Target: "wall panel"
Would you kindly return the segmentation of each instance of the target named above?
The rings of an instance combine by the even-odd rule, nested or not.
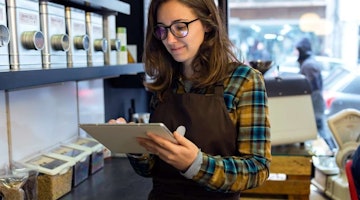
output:
[[[18,90],[9,92],[10,129],[12,157],[13,160],[19,160],[38,152],[51,147],[63,141],[70,139],[78,134],[77,123],[78,125],[77,106],[76,82],[66,82],[47,86]]]

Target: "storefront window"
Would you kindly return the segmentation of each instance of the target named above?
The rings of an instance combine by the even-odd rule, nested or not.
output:
[[[355,10],[356,6],[353,4],[360,4],[349,0],[303,0],[299,1],[281,0],[229,0],[229,36],[239,50],[239,56],[246,61],[261,59],[262,60],[272,60],[274,65],[290,65],[296,56],[295,45],[298,40],[303,37],[308,37],[311,41],[315,55],[338,59],[344,61],[351,69],[357,66],[360,58],[359,47],[359,32],[360,14]]]
[[[321,73],[323,81],[322,94],[325,100],[326,108],[324,112],[326,119],[344,109],[350,108],[360,110],[360,13],[358,9],[360,5],[360,1],[345,0],[235,0],[229,0],[229,36],[239,53],[239,58],[246,63],[255,60],[272,61],[272,68],[264,74],[265,78],[271,72],[270,76],[286,76],[283,74],[299,73],[298,52],[296,49],[296,45],[299,40],[305,37],[309,39],[312,47],[312,53],[315,57],[322,65],[322,69]]]

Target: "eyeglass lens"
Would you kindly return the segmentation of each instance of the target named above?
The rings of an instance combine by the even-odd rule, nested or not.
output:
[[[186,23],[182,22],[177,22],[167,27],[161,26],[159,25],[155,27],[154,32],[156,38],[162,40],[166,39],[166,38],[168,34],[168,30],[169,28],[171,32],[175,37],[182,38],[188,35],[188,27]]]

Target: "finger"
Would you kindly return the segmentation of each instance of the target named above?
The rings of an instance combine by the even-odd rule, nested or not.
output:
[[[180,135],[184,136],[186,131],[186,130],[185,126],[180,126],[176,129],[176,133],[177,131]]]
[[[148,150],[151,149],[151,150],[154,149],[154,148],[157,144],[152,140],[148,138],[138,137],[136,139],[139,144]]]
[[[125,119],[122,117],[115,119],[111,119],[107,122],[110,124],[122,124],[127,123]]]
[[[144,142],[143,144],[146,149],[154,154],[155,154],[162,158],[162,156],[169,154],[169,153],[172,154],[175,152],[174,147],[175,149],[174,143],[162,137],[155,134],[149,132],[147,134],[149,138],[145,139],[146,138],[140,138],[141,141]]]
[[[116,123],[119,124],[124,124],[128,122],[122,117],[121,117],[117,119],[116,118]]]
[[[159,146],[166,149],[169,149],[169,144],[173,144],[172,142],[158,135],[154,134],[150,132],[148,132],[147,135],[155,144]]]
[[[187,146],[191,144],[191,142],[182,135],[176,131],[173,133],[174,138],[179,142],[177,143],[183,146]]]
[[[112,119],[107,122],[110,124],[116,124],[116,120],[114,119]]]
[[[140,138],[138,139],[137,139],[140,145],[145,148],[148,152],[152,154],[158,155],[161,153],[159,153],[161,148],[156,145],[156,143],[155,143],[150,140],[144,138]]]

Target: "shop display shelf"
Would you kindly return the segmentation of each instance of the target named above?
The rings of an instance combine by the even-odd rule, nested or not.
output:
[[[130,13],[130,4],[124,2],[119,0],[108,0],[104,1],[98,0],[66,0],[68,1],[60,0],[45,0],[43,1],[48,1],[64,5],[75,7],[89,11],[103,13],[115,13],[117,12],[129,15]]]
[[[94,79],[98,79],[113,78],[118,77],[121,75],[135,75],[143,72],[143,64],[139,63],[133,63],[135,64],[130,64],[110,66],[90,67],[73,68],[51,69],[28,70],[8,71],[0,71],[0,90],[11,90],[43,85],[71,81],[78,81]]]

